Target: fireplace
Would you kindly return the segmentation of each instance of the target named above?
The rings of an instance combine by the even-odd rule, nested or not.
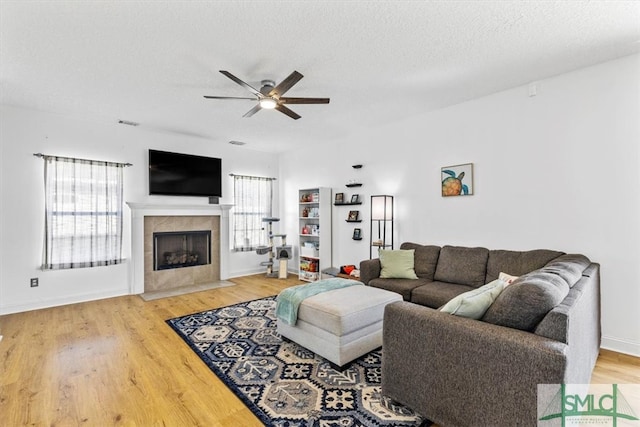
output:
[[[130,287],[132,294],[137,294],[217,282],[229,278],[229,211],[233,205],[180,205],[126,202],[131,210],[132,226],[132,275]],[[211,230],[211,251],[209,264],[192,266],[188,268],[172,268],[161,270],[153,270],[153,233],[160,232],[191,231],[202,231]]]
[[[169,269],[206,265],[211,263],[211,230],[203,230],[201,231],[191,231],[153,232],[153,259],[154,263],[153,268],[154,271]]]
[[[144,221],[144,292],[162,291],[189,286],[216,282],[221,280],[220,273],[220,217],[216,216],[170,216],[145,216]]]

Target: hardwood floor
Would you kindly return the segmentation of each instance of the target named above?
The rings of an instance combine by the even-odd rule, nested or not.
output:
[[[0,426],[108,426],[262,426],[260,422],[245,406],[206,366],[165,323],[166,319],[276,294],[286,287],[302,283],[292,276],[288,279],[267,279],[262,275],[231,279],[235,286],[146,302],[137,296],[127,296],[9,315],[0,316],[0,329],[5,338],[0,342]],[[640,383],[640,359],[603,350],[593,375],[593,383]]]

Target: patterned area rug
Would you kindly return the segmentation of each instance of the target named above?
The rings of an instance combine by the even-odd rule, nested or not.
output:
[[[313,427],[418,426],[431,425],[409,409],[381,396],[381,350],[375,350],[353,362],[341,372],[332,368],[327,360],[294,343],[283,341],[276,331],[275,296],[167,320],[168,324],[175,330],[209,367],[251,410],[265,425],[281,427]]]

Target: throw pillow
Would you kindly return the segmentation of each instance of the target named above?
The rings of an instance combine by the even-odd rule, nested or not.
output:
[[[380,278],[418,279],[414,269],[414,256],[415,250],[411,249],[412,250],[380,250],[379,255],[381,269]]]
[[[480,319],[502,291],[505,285],[504,281],[497,279],[490,283],[468,292],[458,295],[443,306],[440,310],[444,312],[473,319]]]
[[[517,279],[518,279],[519,276],[515,276],[507,274],[503,272],[500,272],[498,279],[501,280],[505,282],[505,287],[512,283]]]
[[[426,279],[433,282],[440,251],[440,247],[431,245],[421,245],[409,242],[405,242],[401,244],[400,249],[410,250],[415,249],[414,258],[414,267],[416,275],[420,278]]]

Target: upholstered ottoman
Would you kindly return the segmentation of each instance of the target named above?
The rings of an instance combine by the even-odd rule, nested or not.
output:
[[[299,306],[296,324],[290,325],[278,318],[277,329],[279,334],[321,356],[340,367],[382,345],[382,327],[384,308],[389,303],[402,300],[401,294],[359,284],[358,285],[327,291],[304,299]]]

